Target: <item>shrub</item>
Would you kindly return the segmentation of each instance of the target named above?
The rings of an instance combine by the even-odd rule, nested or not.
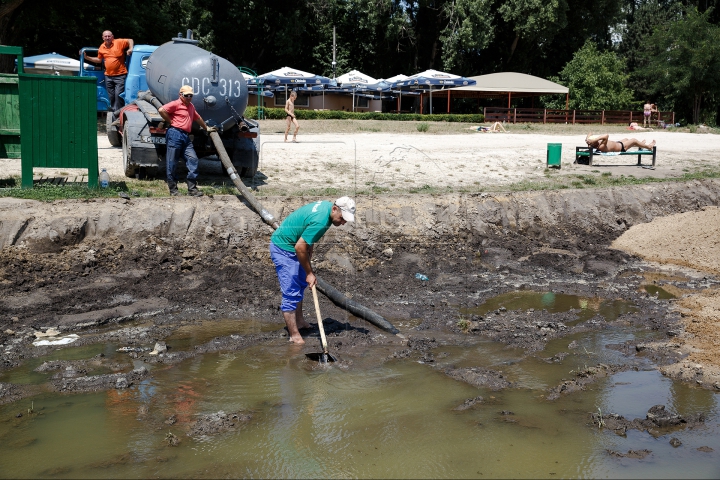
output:
[[[296,109],[295,113],[299,120],[340,120],[344,119],[353,120],[375,120],[396,121],[451,122],[480,123],[484,122],[484,116],[481,114],[430,114],[426,115],[414,114],[398,114],[374,112],[356,112],[329,110],[318,111],[314,110]],[[265,119],[283,120],[287,117],[283,108],[264,108],[263,110]],[[245,111],[245,117],[252,119],[257,119],[258,115],[258,110],[257,106],[248,106]]]

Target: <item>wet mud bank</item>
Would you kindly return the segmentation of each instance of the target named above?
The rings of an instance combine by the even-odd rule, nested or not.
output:
[[[691,270],[662,274],[652,265],[608,246],[630,227],[660,217],[720,205],[720,181],[703,181],[605,189],[503,194],[382,196],[358,199],[357,223],[330,230],[315,250],[315,270],[340,291],[391,320],[407,339],[390,335],[324,301],[322,306],[330,351],[341,357],[340,368],[352,368],[353,359],[373,351],[378,363],[409,357],[432,367],[446,346],[474,345],[487,338],[549,363],[561,363],[578,352],[571,339],[561,351],[545,355],[546,345],[592,332],[631,329],[647,332],[646,338],[606,344],[605,349],[620,353],[622,360],[610,365],[600,362],[570,376],[542,393],[546,401],[574,393],[613,373],[629,369],[662,368],[663,374],[713,389],[720,389],[715,369],[681,363],[687,353],[672,341],[684,333],[680,312],[646,285],[685,293],[718,286],[716,277]],[[61,350],[109,343],[123,349],[124,362],[97,359],[56,366],[58,373],[42,387],[0,382],[0,402],[7,403],[43,390],[67,392],[125,388],[150,374],[143,366],[174,364],[204,353],[232,351],[258,345],[286,349],[287,339],[279,311],[280,295],[267,247],[271,230],[236,196],[189,198],[39,202],[11,199],[0,199],[0,373]],[[562,294],[581,297],[590,310],[605,301],[625,301],[634,306],[612,317],[599,313],[583,317],[578,307],[559,312],[544,308],[498,308],[481,312],[477,309],[498,295],[515,291]],[[254,331],[222,332],[181,348],[169,340],[180,328],[228,319],[264,323]],[[497,369],[479,364],[441,370],[452,379],[493,389],[515,388],[517,380]],[[264,198],[263,205],[280,219],[313,198]],[[303,352],[318,351],[317,327],[309,333]],[[315,324],[310,303],[304,315]],[[169,350],[158,349],[158,342],[166,342]],[[428,281],[415,278],[416,272],[426,276]]]

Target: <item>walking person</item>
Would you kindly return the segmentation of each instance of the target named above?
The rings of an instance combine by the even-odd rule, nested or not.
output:
[[[297,93],[294,91],[292,91],[285,105],[286,118],[286,122],[287,126],[286,128],[284,141],[287,142],[287,138],[292,124],[296,125],[295,126],[295,130],[292,138],[292,142],[298,142],[296,137],[299,129],[299,125],[296,118],[294,101],[295,101],[297,97]]]
[[[131,55],[134,47],[134,43],[133,39],[116,39],[111,31],[107,30],[102,33],[103,42],[99,47],[97,57],[91,57],[84,53],[84,59],[96,63],[105,63],[105,85],[109,98],[111,111],[117,111],[125,104],[121,96],[125,89],[125,83],[128,71],[125,65],[127,56]]]
[[[324,235],[331,225],[340,226],[354,221],[355,201],[345,195],[334,202],[326,201],[319,201],[305,205],[289,215],[271,237],[270,248],[271,257],[275,266],[282,294],[281,310],[290,336],[290,341],[296,344],[305,344],[299,330],[311,327],[303,318],[303,301],[305,288],[315,286],[317,282],[311,263],[314,244]]]
[[[169,191],[172,196],[179,195],[175,173],[176,169],[176,164],[181,154],[184,156],[188,172],[186,180],[189,195],[199,197],[204,195],[197,187],[197,172],[199,160],[190,138],[192,123],[196,122],[208,133],[218,130],[214,127],[208,127],[197,112],[192,102],[193,90],[191,86],[185,85],[180,88],[178,99],[164,105],[158,111],[168,127],[166,135],[166,177]]]

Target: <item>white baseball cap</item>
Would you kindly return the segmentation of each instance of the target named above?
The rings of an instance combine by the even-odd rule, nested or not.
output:
[[[354,200],[346,196],[339,198],[335,201],[335,206],[341,209],[343,219],[348,222],[352,222],[354,221],[356,205]]]

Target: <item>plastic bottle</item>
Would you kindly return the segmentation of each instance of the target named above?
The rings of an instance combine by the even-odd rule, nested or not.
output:
[[[104,167],[99,176],[99,183],[101,188],[107,188],[109,185],[109,180],[110,182],[109,175]]]
[[[429,280],[427,276],[420,273],[416,273],[415,276],[415,278],[420,280],[423,281],[427,281]]]

